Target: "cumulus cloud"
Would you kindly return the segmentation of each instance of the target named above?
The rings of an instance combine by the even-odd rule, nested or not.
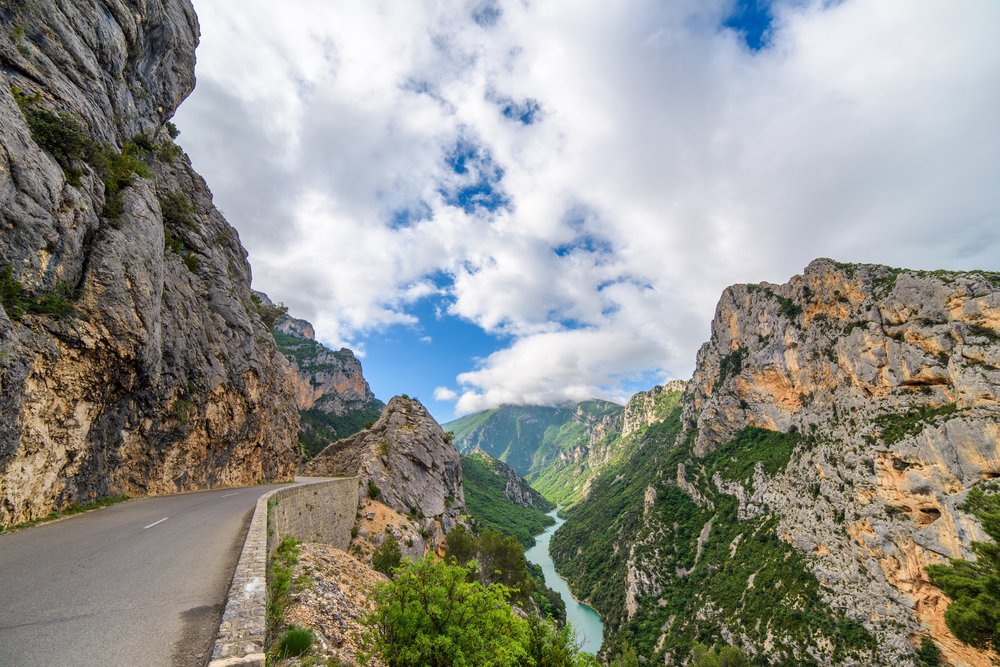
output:
[[[920,4],[908,0],[776,1],[759,45],[732,27],[733,0],[631,0],[617,3],[572,1],[471,3],[459,0],[394,3],[287,1],[278,13],[271,2],[247,0],[237,13],[220,0],[198,1],[203,33],[196,93],[179,113],[183,141],[250,250],[257,285],[315,324],[325,340],[361,348],[368,333],[396,325],[417,326],[414,304],[438,298],[446,312],[495,333],[503,346],[434,394],[464,412],[505,402],[554,403],[598,396],[622,401],[635,374],[687,377],[722,288],[735,282],[784,281],[817,256],[922,268],[999,268],[1000,136],[994,113],[1000,105],[1000,5],[988,0]]]
[[[458,394],[455,392],[443,386],[435,388],[434,395],[435,400],[442,401],[453,401],[458,398]]]

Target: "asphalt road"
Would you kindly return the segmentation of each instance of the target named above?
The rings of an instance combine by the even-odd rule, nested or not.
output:
[[[212,644],[255,503],[260,495],[281,485],[222,489],[134,500],[73,517],[0,536],[0,667],[185,667],[208,664]]]

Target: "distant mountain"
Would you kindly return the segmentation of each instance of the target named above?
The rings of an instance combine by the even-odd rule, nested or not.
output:
[[[505,535],[515,536],[525,549],[535,545],[534,537],[556,521],[545,514],[554,509],[555,504],[547,500],[511,467],[496,459],[477,447],[469,454],[462,457],[462,465],[466,504],[478,527],[495,530]]]
[[[253,292],[263,307],[274,309],[277,315],[271,332],[278,348],[295,369],[295,396],[300,418],[299,444],[306,458],[310,459],[331,443],[359,432],[367,422],[374,422],[378,420],[385,406],[373,393],[363,376],[361,363],[348,348],[332,351],[316,341],[313,326],[305,320],[295,318],[283,313],[284,307],[276,309],[265,293]]]
[[[684,383],[676,381],[668,384],[669,389],[661,387],[636,394],[626,407],[602,400],[589,401],[566,407],[524,406],[505,405],[498,408],[468,415],[443,425],[444,430],[454,432],[456,445],[465,453],[477,448],[506,463],[523,476],[550,501],[560,504],[571,504],[585,496],[594,477],[602,468],[628,451],[636,441],[633,434],[670,411],[663,404],[669,394],[683,389]]]

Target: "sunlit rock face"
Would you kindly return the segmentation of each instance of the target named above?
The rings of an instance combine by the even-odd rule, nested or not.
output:
[[[298,426],[292,374],[250,301],[250,267],[237,233],[213,205],[211,192],[183,154],[173,154],[166,122],[194,87],[194,50],[200,33],[192,5],[185,0],[132,3],[54,3],[41,12],[34,3],[6,3],[1,10],[4,85],[0,87],[0,263],[24,289],[23,298],[36,301],[58,288],[69,300],[73,313],[28,312],[21,317],[17,304],[5,303],[0,323],[0,525],[17,524],[72,503],[118,494],[141,495],[287,479],[299,457],[295,443]],[[104,181],[110,177],[93,158],[77,158],[61,166],[51,150],[36,142],[26,116],[38,109],[71,117],[84,137],[145,164],[118,184],[120,195],[114,203]]]
[[[811,451],[797,450],[785,471],[773,478],[758,473],[749,487],[734,484],[724,489],[739,496],[741,517],[773,512],[781,517],[779,532],[786,541],[805,554],[832,607],[849,610],[881,635],[886,654],[905,655],[922,636],[932,636],[952,665],[986,665],[990,658],[954,640],[942,620],[947,601],[928,581],[923,566],[959,557],[970,559],[969,542],[986,538],[975,518],[958,509],[971,487],[1000,474],[1000,273],[902,271],[874,265],[845,265],[821,258],[785,284],[735,285],[724,292],[712,324],[712,339],[700,349],[696,371],[682,402],[687,433],[696,427],[695,455],[704,456],[746,426],[814,435],[818,444]]]

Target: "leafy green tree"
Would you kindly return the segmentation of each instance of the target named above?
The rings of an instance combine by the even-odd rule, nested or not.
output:
[[[991,648],[1000,653],[1000,543],[1000,494],[995,493],[995,487],[990,487],[990,495],[978,488],[971,491],[962,509],[975,515],[980,519],[984,531],[994,542],[972,542],[971,547],[978,560],[972,562],[961,559],[950,559],[950,565],[929,565],[926,569],[932,582],[953,600],[945,612],[945,619],[948,627],[959,640],[975,648]]]
[[[750,663],[748,658],[744,652],[737,648],[729,646],[718,647],[710,651],[703,645],[696,643],[693,648],[694,665],[697,667],[749,667]]]
[[[631,646],[627,640],[625,640],[622,652],[610,663],[610,667],[639,667],[639,663],[637,655],[633,646]]]
[[[577,642],[576,635],[569,623],[557,628],[551,620],[547,621],[532,615],[525,621],[527,628],[527,650],[529,661],[525,664],[534,667],[598,667],[600,663],[590,654],[582,652]]]
[[[523,619],[516,616],[508,601],[512,590],[500,583],[485,584],[479,580],[479,565],[473,560],[466,566],[442,560],[427,558],[415,563],[405,561],[395,580],[378,586],[374,596],[375,608],[367,617],[368,629],[362,639],[362,665],[376,655],[389,667],[600,667],[594,656],[580,651],[575,634],[569,624],[561,628],[534,616]]]
[[[521,546],[515,537],[504,538],[501,534],[491,530],[485,530],[478,536],[474,536],[460,525],[449,533],[446,539],[445,559],[453,560],[459,565],[465,565],[474,559],[478,563],[478,569],[470,573],[470,578],[487,586],[496,583],[501,583],[510,589],[513,596],[519,601],[526,601],[531,598],[536,584],[531,576]]]
[[[510,590],[501,584],[484,585],[477,581],[468,581],[476,566],[465,567],[427,558],[407,566],[398,573],[395,581],[378,585],[375,594],[375,609],[367,617],[369,629],[363,638],[361,658],[364,665],[375,654],[389,667],[513,667],[521,665],[527,657],[526,624],[515,616],[507,601]]]
[[[918,663],[922,667],[936,667],[940,662],[940,652],[933,640],[928,637],[924,637],[917,652]]]
[[[374,552],[372,559],[372,568],[377,571],[382,573],[391,578],[393,577],[393,571],[401,565],[402,555],[397,541],[392,534],[388,534],[379,549]]]

